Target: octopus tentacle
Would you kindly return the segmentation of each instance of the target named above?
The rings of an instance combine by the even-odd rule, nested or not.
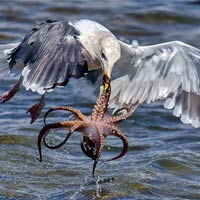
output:
[[[95,169],[98,161],[100,157],[103,150],[104,144],[104,133],[102,127],[96,126],[98,132],[99,138],[99,146],[97,150],[97,155],[95,160],[94,160],[92,173],[94,178],[95,178]]]
[[[101,121],[103,118],[107,108],[109,99],[111,92],[111,90],[110,85],[109,88],[105,91],[104,89],[102,92],[94,107],[93,111],[91,115],[91,120],[94,121]]]
[[[51,129],[60,128],[69,128],[73,126],[74,125],[74,121],[63,121],[65,122],[61,122],[53,123],[49,124],[43,127],[38,136],[38,140],[37,145],[38,143],[39,158],[40,163],[42,160],[41,142],[46,135],[48,134]]]
[[[138,100],[137,102],[130,106],[126,105],[122,108],[117,110],[118,111],[114,111],[113,116],[107,119],[109,123],[112,122],[112,123],[116,123],[122,120],[126,119],[136,110],[139,105],[139,104]],[[125,114],[117,115],[116,117],[116,114],[125,109],[127,111]]]
[[[49,113],[56,110],[63,110],[71,112],[79,119],[83,121],[83,120],[87,119],[85,118],[87,117],[78,110],[72,107],[68,106],[60,106],[50,109],[45,113],[44,118],[44,123],[46,126],[46,119]]]
[[[117,156],[110,159],[105,160],[108,161],[115,160],[122,157],[127,153],[128,149],[128,141],[124,134],[116,127],[114,126],[105,125],[106,127],[111,129],[112,131],[112,135],[113,135],[121,139],[123,143],[123,148],[120,154]]]
[[[58,144],[57,145],[53,145],[53,146],[48,144],[46,141],[46,137],[47,135],[48,134],[44,135],[43,140],[44,145],[48,148],[51,149],[57,149],[63,146],[67,141],[72,134],[74,132],[70,131],[69,132],[66,137],[65,137],[63,141],[62,141]]]
[[[106,123],[112,123],[110,122],[115,123],[116,123],[123,120],[128,118],[133,112],[131,108],[129,107],[125,107],[117,111],[117,113],[121,111],[122,110],[126,110],[127,112],[123,114],[117,115],[110,117],[104,121],[108,122]]]
[[[74,121],[73,120],[74,124],[70,129],[69,132],[66,137],[65,137],[63,141],[62,141],[58,144],[53,146],[48,144],[46,141],[46,137],[47,135],[48,134],[44,135],[43,140],[44,145],[48,148],[52,149],[56,149],[62,147],[67,141],[72,134],[78,129],[82,127],[83,122],[79,121]],[[67,128],[69,127],[65,127],[63,128]]]
[[[107,113],[106,113],[111,91],[110,81],[105,74],[103,82],[104,88],[101,94],[94,107],[92,114],[88,116],[86,116],[76,109],[69,106],[62,106],[56,107],[47,111],[44,116],[44,123],[45,125],[39,134],[38,139],[39,160],[42,161],[41,142],[43,141],[44,145],[48,148],[52,149],[56,149],[63,146],[68,140],[72,134],[76,131],[80,131],[83,135],[83,141],[81,144],[81,149],[86,155],[94,160],[92,172],[93,178],[95,178],[95,170],[98,162],[102,153],[104,146],[104,141],[107,136],[112,135],[117,137],[121,139],[123,143],[123,147],[121,152],[116,156],[110,159],[106,160],[107,161],[115,160],[122,157],[127,153],[128,149],[128,142],[126,137],[114,124],[118,122],[129,117],[132,113],[135,108],[137,108],[137,101],[133,108],[126,106],[120,110],[124,109],[127,111],[125,114],[118,114],[120,109],[116,113],[119,115],[111,116]],[[71,112],[76,116],[76,120],[72,121],[68,121],[46,124],[46,119],[49,113],[56,110],[63,110]],[[65,128],[69,130],[69,131],[63,140],[58,144],[52,145],[48,144],[47,139],[46,141],[47,136],[51,129],[55,129],[58,128]]]

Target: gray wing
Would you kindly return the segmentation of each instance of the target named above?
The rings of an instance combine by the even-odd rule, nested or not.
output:
[[[73,26],[66,22],[53,21],[49,21],[43,22],[35,26],[24,38],[21,42],[16,48],[12,50],[9,56],[9,66],[11,71],[17,68],[22,68],[23,84],[27,90],[31,89],[32,91],[36,91],[41,94],[45,93],[46,90],[51,89],[58,85],[62,86],[66,85],[70,77],[80,78],[84,76],[88,69],[86,58],[84,54],[85,49],[76,37],[80,34]]]
[[[133,47],[124,43],[120,42],[122,55],[119,61],[113,69],[112,93],[110,101],[111,105],[118,108],[128,105],[140,104],[144,102],[149,103],[156,100],[167,98],[164,104],[164,107],[170,109],[174,109],[173,114],[176,116],[180,117],[183,123],[189,123],[196,127],[200,127],[200,50],[181,42],[175,41],[173,42],[166,43],[150,46],[143,46]]]

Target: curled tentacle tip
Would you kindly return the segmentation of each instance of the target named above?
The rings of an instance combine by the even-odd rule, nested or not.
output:
[[[92,174],[93,178],[96,179],[95,171],[98,160],[97,158],[96,160],[94,160]]]
[[[42,162],[42,158],[38,158],[36,159],[40,162]]]
[[[96,179],[95,172],[92,172],[92,176],[95,180]]]

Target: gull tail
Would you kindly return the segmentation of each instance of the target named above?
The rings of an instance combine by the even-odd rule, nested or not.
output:
[[[0,43],[0,77],[4,77],[4,76],[9,74],[10,71],[9,66],[9,55],[12,51],[14,49],[18,46],[19,43],[14,43],[12,44],[3,44],[1,45]]]

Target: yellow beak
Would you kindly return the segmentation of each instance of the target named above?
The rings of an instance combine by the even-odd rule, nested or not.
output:
[[[103,70],[103,87],[104,91],[106,91],[107,92],[110,87],[110,80],[111,74],[110,70]]]

